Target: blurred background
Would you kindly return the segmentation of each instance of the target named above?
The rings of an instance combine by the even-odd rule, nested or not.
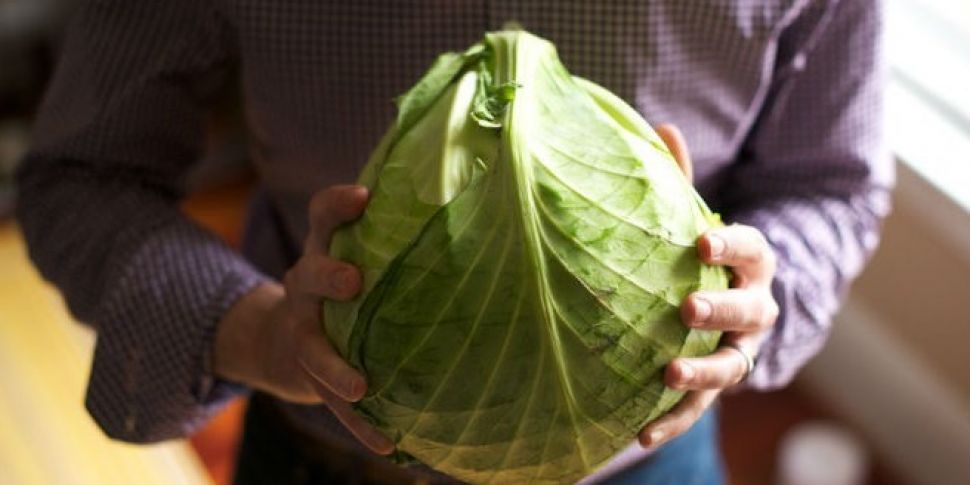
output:
[[[953,0],[889,0],[887,23],[891,78],[886,119],[899,173],[894,212],[886,224],[883,242],[871,265],[852,290],[827,347],[787,390],[765,394],[738,393],[722,399],[722,443],[732,484],[970,484],[970,372],[966,347],[970,340],[970,88],[970,3]],[[189,441],[139,447],[110,441],[102,435],[83,409],[83,394],[95,336],[72,321],[55,291],[43,283],[30,265],[18,229],[10,215],[15,191],[11,174],[30,142],[30,124],[57,55],[60,33],[74,0],[0,0],[0,485],[27,483],[229,483],[245,402],[236,402]],[[192,195],[184,204],[185,212],[233,244],[239,243],[244,206],[254,180],[248,164],[237,93],[227,93],[210,118],[208,153],[191,178]]]

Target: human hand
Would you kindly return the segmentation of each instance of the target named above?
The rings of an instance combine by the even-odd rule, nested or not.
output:
[[[685,432],[699,419],[721,391],[740,382],[747,377],[750,363],[745,355],[753,356],[777,319],[779,308],[771,293],[771,283],[775,273],[776,257],[761,232],[754,227],[735,224],[709,230],[698,239],[698,254],[705,263],[729,266],[733,274],[731,289],[716,291],[698,291],[687,296],[681,307],[681,316],[686,325],[693,328],[723,331],[722,347],[708,356],[696,358],[676,358],[669,363],[664,374],[665,384],[671,388],[688,391],[682,400],[671,411],[646,426],[639,435],[639,441],[645,447],[655,447]],[[692,165],[683,136],[674,125],[659,125],[657,131],[669,148],[688,179],[692,179]]]
[[[310,231],[305,243],[303,255],[286,274],[282,285],[275,283],[261,285],[240,299],[223,318],[218,327],[214,355],[214,367],[217,375],[268,393],[286,401],[310,404],[323,402],[350,432],[362,443],[376,453],[387,454],[394,450],[393,443],[352,410],[350,404],[362,398],[367,390],[364,377],[340,357],[326,337],[320,319],[320,299],[343,300],[351,299],[360,291],[361,277],[356,267],[327,256],[331,237],[338,226],[359,217],[367,203],[367,190],[363,187],[346,185],[327,188],[314,195],[309,205]]]

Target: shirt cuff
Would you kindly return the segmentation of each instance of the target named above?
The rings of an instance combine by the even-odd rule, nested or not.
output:
[[[192,433],[232,399],[247,392],[243,386],[216,378],[212,368],[212,350],[219,322],[233,304],[259,284],[269,280],[232,249],[206,231],[184,220],[155,229],[125,260],[123,271],[105,282],[111,294],[99,307],[96,316],[97,342],[86,399],[88,411],[106,434],[119,440],[144,443],[183,437]]]

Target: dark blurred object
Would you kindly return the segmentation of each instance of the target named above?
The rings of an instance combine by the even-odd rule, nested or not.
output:
[[[29,147],[29,127],[54,68],[62,33],[73,8],[81,0],[0,0],[0,220],[7,218],[12,213],[14,194],[12,175],[16,165]],[[188,189],[192,192],[248,180],[252,177],[247,158],[245,132],[242,120],[237,66],[228,66],[224,71],[216,73],[213,81],[226,87],[214,93],[210,107],[206,148],[201,161],[188,176]]]
[[[13,200],[12,171],[27,147],[28,122],[41,98],[52,69],[57,44],[66,19],[77,0],[0,0],[0,219],[7,217],[12,209]]]
[[[25,123],[0,119],[0,222],[12,213],[14,192],[13,191],[12,176],[15,165],[27,148],[28,130]]]
[[[52,67],[57,42],[67,17],[76,0],[0,0],[0,67],[0,119],[29,115],[41,97]]]
[[[299,484],[405,485],[460,484],[457,480],[431,475],[429,469],[421,466],[405,468],[396,465],[385,458],[370,454],[364,454],[347,447],[345,442],[329,439],[322,439],[300,431],[299,425],[280,412],[277,403],[267,395],[257,392],[250,397],[243,430],[244,436],[238,456],[237,477],[233,480],[239,484],[264,484],[268,483]]]
[[[779,478],[783,471],[779,465],[779,452],[784,446],[786,437],[804,425],[822,421],[848,427],[847,431],[854,431],[843,418],[797,384],[777,391],[765,393],[747,391],[724,396],[721,400],[721,444],[730,477],[730,483],[734,485],[781,485]],[[869,485],[900,485],[904,483],[888,466],[886,459],[873,451],[869,442],[858,443],[870,454],[867,468],[860,482]]]

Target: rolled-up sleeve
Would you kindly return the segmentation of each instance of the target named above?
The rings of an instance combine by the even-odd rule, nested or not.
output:
[[[201,154],[203,100],[220,85],[217,74],[229,59],[231,36],[218,16],[205,2],[184,0],[157,2],[138,0],[87,1],[75,15],[67,35],[59,66],[37,118],[33,146],[17,172],[19,196],[17,212],[34,263],[62,292],[73,316],[97,329],[97,342],[86,398],[86,408],[109,436],[128,441],[149,442],[187,435],[241,389],[213,378],[208,364],[217,321],[237,299],[266,278],[224,243],[183,216],[178,208],[186,173]]]
[[[747,385],[766,390],[784,385],[825,344],[833,318],[849,286],[878,244],[881,222],[890,209],[889,193],[894,179],[893,166],[883,139],[882,95],[885,76],[881,55],[882,5],[880,0],[845,0],[814,3],[780,38],[775,76],[762,112],[745,143],[723,193],[725,219],[760,228],[777,254],[780,265],[772,287],[782,312],[772,333],[761,349],[759,361]]]

